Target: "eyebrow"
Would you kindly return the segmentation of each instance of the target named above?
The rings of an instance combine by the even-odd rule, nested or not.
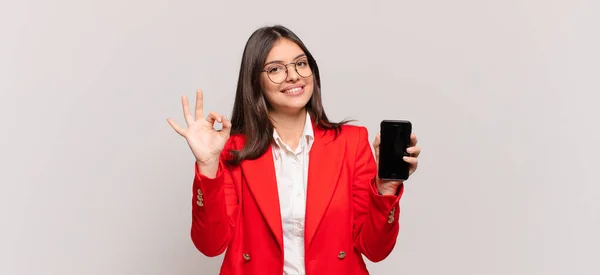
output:
[[[268,62],[263,65],[266,66],[273,63],[283,63],[283,61],[278,60],[275,60]],[[298,55],[294,58],[292,59],[295,60],[299,58],[304,57],[307,55],[304,53],[302,53]]]

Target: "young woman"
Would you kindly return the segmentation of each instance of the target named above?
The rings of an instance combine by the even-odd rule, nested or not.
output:
[[[243,54],[231,122],[216,112],[204,113],[202,90],[197,91],[194,116],[189,110],[187,97],[181,97],[187,129],[180,128],[172,119],[167,119],[173,129],[185,138],[196,159],[194,170],[191,239],[199,251],[210,258],[226,251],[220,274],[234,275],[329,274],[368,274],[363,256],[374,262],[380,261],[387,257],[394,247],[399,230],[399,202],[404,189],[403,182],[378,180],[376,161],[379,154],[379,135],[374,139],[375,158],[372,153],[366,128],[329,121],[322,106],[319,71],[314,58],[299,38],[284,26],[273,26],[257,29],[248,40]],[[410,174],[415,171],[420,148],[416,146],[416,136],[412,135],[412,144],[405,159],[410,165]],[[222,123],[221,131],[214,128],[215,122]]]

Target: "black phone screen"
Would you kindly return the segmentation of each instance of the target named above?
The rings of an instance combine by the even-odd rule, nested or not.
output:
[[[405,151],[410,145],[410,137],[412,129],[412,125],[409,121],[397,120],[385,120],[381,122],[380,131],[379,167],[378,168],[379,178],[387,180],[406,180],[409,176],[409,164],[402,157],[410,155]]]

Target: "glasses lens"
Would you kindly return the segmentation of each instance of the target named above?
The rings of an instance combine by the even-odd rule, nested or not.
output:
[[[283,83],[287,77],[286,68],[284,65],[277,64],[267,68],[267,73],[270,80],[276,83]]]
[[[298,74],[303,77],[308,77],[312,75],[312,71],[307,60],[306,59],[302,59],[304,60],[297,61],[295,66]]]

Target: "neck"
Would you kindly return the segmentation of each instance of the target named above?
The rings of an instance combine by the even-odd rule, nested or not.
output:
[[[292,114],[288,113],[272,112],[270,114],[271,119],[276,130],[278,134],[287,145],[293,148],[296,148],[302,135],[305,126],[306,120],[306,109],[304,108],[298,112]]]

